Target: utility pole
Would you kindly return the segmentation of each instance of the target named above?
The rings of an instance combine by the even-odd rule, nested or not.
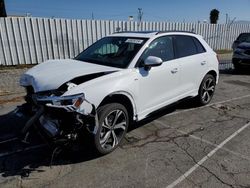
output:
[[[94,13],[92,11],[91,18],[93,21],[94,19]]]
[[[141,24],[143,13],[142,8],[138,8],[138,26],[142,25]]]

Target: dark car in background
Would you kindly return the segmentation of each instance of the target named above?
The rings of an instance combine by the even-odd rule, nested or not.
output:
[[[238,37],[234,42],[232,47],[233,49],[233,57],[232,61],[236,70],[240,70],[243,68],[248,67],[246,66],[250,67],[250,33],[241,33]]]

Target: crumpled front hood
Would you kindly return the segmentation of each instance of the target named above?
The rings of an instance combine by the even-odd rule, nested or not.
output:
[[[35,93],[36,92],[51,90],[56,89],[66,82],[71,80],[77,77],[83,76],[96,73],[107,72],[117,71],[121,69],[117,68],[105,66],[74,60],[68,59],[65,60],[49,60],[34,67],[30,69],[24,74],[21,76],[20,81],[20,85],[23,86],[28,86],[32,85],[34,89]]]

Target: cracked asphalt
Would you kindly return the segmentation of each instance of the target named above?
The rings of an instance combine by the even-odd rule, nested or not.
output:
[[[149,118],[136,124],[127,135],[122,145],[111,154],[100,157],[96,156],[87,149],[66,152],[58,156],[50,167],[51,151],[47,148],[40,148],[0,158],[0,187],[116,187],[210,187],[250,187],[250,128],[249,124],[250,120],[250,73],[236,74],[232,71],[223,71],[220,76],[215,95],[211,103],[204,107],[194,107],[191,101],[184,102],[161,111]],[[23,100],[1,103],[0,112],[0,127],[8,127],[8,131],[15,130],[17,125],[22,123],[14,113],[10,113]],[[0,151],[8,148],[16,148],[12,145],[8,145]]]

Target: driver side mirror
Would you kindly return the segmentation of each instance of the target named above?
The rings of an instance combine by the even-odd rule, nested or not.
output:
[[[160,66],[163,62],[164,61],[160,58],[155,56],[149,56],[149,58],[148,56],[144,62],[144,66],[145,70],[150,70],[151,67]]]

